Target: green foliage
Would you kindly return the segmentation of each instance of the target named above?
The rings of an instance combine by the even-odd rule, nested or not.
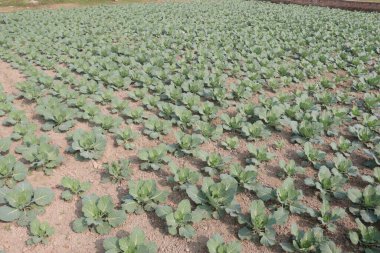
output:
[[[165,219],[169,234],[174,235],[178,235],[185,238],[192,238],[196,233],[195,229],[191,225],[192,223],[197,221],[197,217],[192,214],[190,201],[188,199],[184,199],[178,203],[177,209],[173,210],[170,206],[158,206],[155,211],[158,217]]]
[[[40,244],[38,243],[46,244],[48,243],[48,239],[54,234],[54,228],[46,222],[41,222],[37,219],[35,219],[30,223],[29,228],[29,232],[31,236],[27,241],[26,243],[29,245]]]
[[[140,214],[144,211],[154,211],[157,205],[165,202],[169,194],[170,193],[166,191],[162,191],[158,189],[155,180],[140,180],[134,181],[130,181],[128,185],[129,185],[129,193],[123,200],[122,209],[129,213],[133,213]]]
[[[238,148],[239,146],[239,139],[235,136],[236,137],[227,138],[223,141],[221,142],[221,146],[228,150],[234,150]]]
[[[310,142],[306,142],[303,147],[303,151],[298,153],[301,158],[305,158],[317,168],[319,167],[321,162],[325,159],[326,155],[326,153],[313,147],[313,146]]]
[[[11,189],[4,187],[0,189],[0,220],[5,222],[9,222],[16,221],[21,226],[26,226],[40,214],[44,212],[44,206],[48,205],[52,202],[54,198],[54,194],[52,190],[48,188],[37,188],[33,189],[32,185],[25,181],[19,183]]]
[[[275,240],[276,233],[274,229],[273,225],[284,225],[287,221],[289,212],[281,208],[280,208],[271,214],[267,214],[265,205],[262,200],[254,200],[251,205],[250,210],[250,216],[244,216],[242,215],[238,217],[239,224],[245,224],[245,227],[241,228],[238,233],[239,238],[243,240],[259,240],[262,245],[267,246],[272,246],[276,244],[276,238]]]
[[[332,172],[336,174],[339,173],[345,176],[357,176],[359,173],[359,171],[357,167],[352,165],[354,164],[352,162],[350,159],[346,158],[341,154],[337,154],[337,155],[333,160],[334,164],[332,170]]]
[[[229,166],[229,175],[237,180],[239,186],[248,190],[255,190],[256,188],[259,183],[257,180],[258,173],[254,166],[251,165],[244,168],[238,163],[234,163]],[[224,177],[223,173],[220,177]]]
[[[253,158],[248,158],[247,157],[246,162],[250,164],[258,165],[264,162],[268,162],[272,160],[275,156],[273,153],[268,152],[268,149],[264,146],[260,147],[256,147],[251,144],[248,144],[247,147],[249,152],[252,157]]]
[[[115,237],[107,238],[103,241],[103,247],[106,253],[124,253],[128,252],[133,253],[157,253],[157,247],[155,243],[147,240],[143,231],[138,228],[134,228],[128,236],[119,238]]]
[[[211,153],[207,154],[208,153],[200,151],[197,156],[207,165],[201,169],[211,176],[213,176],[223,171],[226,167],[226,166],[230,159],[229,157],[224,157],[219,153]]]
[[[23,121],[26,121],[27,119],[25,112],[26,111],[14,109],[8,113],[7,118],[1,123],[5,126],[13,126]]]
[[[317,227],[312,228],[307,231],[300,230],[296,224],[292,224],[291,230],[292,238],[292,243],[285,242],[280,244],[282,248],[285,252],[323,252],[322,249],[327,246],[324,244],[330,244],[323,234],[323,230],[321,228]]]
[[[77,157],[81,159],[94,159],[96,160],[101,158],[104,152],[106,145],[106,137],[99,128],[93,128],[92,130],[86,131],[82,129],[78,129],[67,137],[72,142],[67,150],[68,152],[77,154]]]
[[[87,181],[88,182],[80,182],[79,180],[64,176],[61,180],[61,184],[60,184],[64,190],[61,194],[61,198],[66,201],[70,201],[76,196],[81,196],[87,191],[91,188],[91,183]]]
[[[224,242],[223,238],[218,234],[214,234],[208,241],[207,244],[208,252],[211,253],[240,253],[241,251],[241,245],[240,243],[235,241],[233,242],[228,243]]]
[[[214,180],[208,177],[203,179],[203,183],[201,189],[199,189],[194,185],[188,186],[186,190],[187,194],[192,201],[198,205],[195,211],[199,217],[207,218],[212,217],[216,219],[222,218],[226,213],[232,216],[237,216],[238,213],[240,213],[240,206],[236,201],[235,197],[237,190],[238,183],[234,178],[230,177],[225,177],[219,182],[214,182]]]
[[[268,138],[271,134],[271,132],[265,128],[265,126],[263,122],[261,121],[257,121],[254,123],[247,123],[242,126],[242,132],[245,137],[250,141],[255,140]]]
[[[29,136],[24,139],[25,145],[19,147],[17,151],[22,153],[23,158],[31,164],[30,168],[35,169],[43,169],[44,173],[48,175],[52,174],[52,170],[58,166],[63,162],[63,158],[60,153],[58,147],[47,142],[50,140],[44,137],[37,139],[33,142],[28,143],[28,138],[34,138]]]
[[[169,162],[169,157],[165,155],[167,155],[167,146],[164,144],[160,144],[160,145],[155,147],[149,148],[145,148],[141,150],[138,152],[138,156],[141,161],[143,161],[140,165],[140,169],[143,170],[147,170],[151,169],[153,170],[157,170],[161,169],[163,165]]]
[[[130,162],[128,159],[121,159],[119,160],[103,164],[103,169],[104,167],[105,172],[104,176],[102,178],[102,182],[105,182],[120,183],[124,180],[126,180],[130,179],[130,178],[133,173]]]
[[[25,135],[29,135],[34,134],[35,130],[36,132],[37,127],[36,125],[27,121],[23,121],[13,126],[13,132],[11,136],[11,139],[15,141],[19,140],[25,136]]]
[[[222,126],[213,124],[208,122],[199,121],[195,123],[195,128],[197,132],[197,133],[201,134],[206,140],[210,139],[211,141],[215,141],[219,139],[223,133],[223,129]]]
[[[380,250],[380,232],[376,227],[372,226],[367,226],[362,223],[359,218],[356,218],[355,221],[357,225],[358,229],[358,231],[349,231],[349,238],[352,244],[357,245],[361,245],[359,246],[364,247],[364,252],[368,253],[372,253],[377,252]]]
[[[83,197],[81,201],[82,203],[82,209],[81,209],[83,217],[76,219],[72,224],[72,228],[74,232],[78,233],[82,233],[88,229],[93,230],[102,235],[107,234],[111,231],[112,228],[117,227],[123,224],[127,218],[124,211],[115,209],[114,205],[110,196],[103,196],[99,197],[95,195],[89,195]]]
[[[174,153],[175,156],[179,156],[192,155],[196,154],[198,151],[198,146],[203,143],[203,140],[201,136],[197,134],[193,134],[189,135],[180,131],[175,133],[176,138],[177,142],[169,147],[169,151]]]
[[[187,186],[191,185],[195,185],[199,180],[201,176],[199,173],[187,167],[183,167],[183,166],[180,167],[173,163],[169,163],[170,170],[173,174],[174,175],[168,177],[167,179],[169,183],[175,183],[179,185],[177,187],[177,185],[172,188],[175,190],[179,189],[182,190],[186,190]]]
[[[44,118],[45,122],[46,123],[42,126],[42,130],[47,131],[53,130],[53,129],[58,131],[63,132],[67,131],[74,126],[75,122],[75,118],[77,117],[77,110],[69,107],[62,103],[57,99],[53,97],[46,97],[41,100],[36,108],[36,112]]]
[[[6,137],[4,138],[0,138],[0,153],[7,153],[9,150],[12,143],[12,139],[10,137]]]
[[[370,223],[374,223],[380,220],[380,185],[376,186],[368,185],[362,191],[357,188],[350,188],[347,193],[348,198],[354,205],[349,207],[349,211],[353,214],[361,217],[364,222]]]
[[[22,181],[26,178],[28,170],[27,169],[21,162],[17,161],[15,157],[13,155],[9,154],[8,155],[0,157],[0,188],[4,186],[8,186],[6,187],[11,188],[18,182]]]
[[[141,107],[137,107],[135,108],[131,108],[124,110],[122,114],[126,117],[128,118],[127,121],[128,123],[132,123],[137,124],[142,122],[144,117],[144,109]]]
[[[280,176],[284,178],[285,177],[293,177],[297,175],[298,174],[304,174],[306,169],[300,166],[297,166],[294,160],[289,160],[287,164],[284,160],[280,160],[279,165],[282,170],[280,173]]]
[[[327,167],[323,166],[319,170],[318,174],[318,178],[315,182],[312,178],[307,178],[305,179],[305,183],[306,185],[315,187],[323,194],[333,194],[335,197],[340,198],[344,197],[345,193],[344,195],[343,187],[347,180],[346,178],[345,178],[340,174],[336,172],[331,173],[331,172]]]
[[[222,114],[220,117],[223,123],[223,128],[228,131],[239,131],[242,127],[244,120],[242,116],[240,115],[232,116],[232,117],[226,114]]]
[[[156,117],[151,117],[145,121],[143,133],[153,139],[161,138],[162,135],[167,135],[171,129],[171,125],[170,121],[163,120]]]
[[[93,121],[96,125],[105,131],[107,131],[112,133],[117,132],[122,121],[122,119],[118,117],[115,117],[111,115],[101,114],[96,114],[98,115],[94,116]]]
[[[130,128],[131,127],[125,127],[127,128],[117,130],[115,136],[115,140],[117,145],[123,145],[125,149],[132,149],[134,148],[134,144],[132,143],[138,136],[139,135]]]
[[[303,198],[303,195],[302,190],[297,190],[294,184],[294,180],[291,178],[286,178],[281,186],[276,189],[277,200],[284,206],[289,209],[291,213],[295,213],[299,214],[305,212],[306,210],[305,206],[299,201]]]
[[[327,198],[323,197],[322,201],[322,205],[318,211],[311,209],[307,210],[312,217],[316,217],[323,227],[328,229],[328,230],[332,232],[336,232],[337,225],[335,223],[340,220],[343,219],[346,214],[343,208],[331,208],[330,204]]]

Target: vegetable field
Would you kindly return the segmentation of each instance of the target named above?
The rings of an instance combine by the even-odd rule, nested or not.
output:
[[[0,252],[105,252],[110,253],[199,252],[222,253],[253,252],[380,252],[380,14],[355,12],[252,1],[232,1],[133,4],[60,10],[25,11],[0,15]]]

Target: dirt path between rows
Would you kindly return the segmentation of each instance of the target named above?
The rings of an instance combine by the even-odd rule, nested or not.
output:
[[[60,4],[42,5],[33,5],[25,7],[12,6],[4,7],[0,7],[0,13],[6,13],[19,11],[26,10],[45,9],[53,10],[63,8],[75,8],[83,6],[83,5],[72,3],[64,3]]]

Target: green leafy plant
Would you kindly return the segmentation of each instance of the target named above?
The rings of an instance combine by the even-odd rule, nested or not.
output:
[[[379,185],[380,183],[380,167],[377,167],[373,169],[373,174],[372,176],[368,175],[363,175],[361,176],[362,180],[363,180],[372,184],[376,184]]]
[[[176,119],[175,123],[181,127],[181,129],[189,128],[192,126],[192,122],[196,122],[199,120],[199,116],[197,115],[193,115],[192,111],[189,110],[183,107],[176,107],[175,110]]]
[[[29,228],[29,232],[31,236],[26,242],[29,245],[40,244],[38,243],[46,244],[48,243],[48,239],[54,234],[54,228],[46,222],[41,222],[37,219],[35,219],[30,223]]]
[[[195,123],[195,128],[197,132],[197,133],[201,134],[205,139],[210,139],[211,141],[215,141],[219,139],[223,133],[223,129],[222,126],[218,125],[217,126],[213,124],[208,122],[199,121]]]
[[[259,182],[257,181],[257,177],[258,173],[255,167],[251,165],[247,166],[243,168],[239,163],[234,163],[229,166],[229,173],[228,175],[236,179],[237,181],[239,186],[248,190],[255,190]],[[222,173],[221,178],[222,178],[226,175]]]
[[[27,226],[31,221],[35,219],[37,215],[41,214],[45,211],[43,207],[49,205],[53,201],[54,197],[53,191],[49,188],[37,188],[33,189],[32,185],[25,181],[24,181],[17,184],[14,188],[10,189],[5,187],[0,188],[0,220],[5,222],[9,222],[16,221],[21,226]]]
[[[238,114],[238,115],[232,117],[226,114],[222,114],[220,117],[223,123],[223,128],[228,131],[239,131],[242,127],[244,120],[242,116]]]
[[[300,166],[297,166],[294,160],[290,160],[286,163],[284,160],[280,160],[279,165],[279,166],[282,170],[279,174],[282,178],[287,177],[293,177],[298,174],[304,174],[306,169]]]
[[[349,238],[352,244],[360,246],[364,252],[368,253],[372,253],[377,252],[380,250],[380,232],[376,227],[372,226],[368,226],[368,227],[361,222],[359,218],[356,218],[355,221],[358,227],[358,231],[349,231]]]
[[[312,122],[308,120],[303,120],[299,123],[295,122],[297,121],[292,121],[291,127],[292,127],[293,134],[292,139],[293,142],[302,143],[307,142],[305,141],[321,142],[320,138],[323,128],[322,124],[318,122]]]
[[[134,228],[128,236],[119,238],[115,237],[107,238],[103,241],[103,247],[106,253],[124,253],[128,252],[133,253],[157,253],[157,247],[155,243],[147,240],[143,231],[138,228]]]
[[[214,105],[215,104],[209,101],[205,101],[207,102],[201,104],[198,109],[198,113],[201,115],[201,119],[204,121],[208,121],[215,118],[218,110],[218,108]]]
[[[66,201],[70,201],[76,196],[81,196],[87,191],[91,188],[91,184],[89,181],[85,182],[80,182],[79,180],[64,176],[61,180],[61,184],[59,184],[63,187],[64,191],[61,194],[61,198]]]
[[[27,118],[25,112],[26,111],[14,109],[8,113],[7,118],[1,123],[5,126],[13,126],[23,121],[27,121]]]
[[[340,220],[343,219],[346,214],[343,208],[331,208],[330,204],[327,198],[328,197],[323,197],[322,200],[322,204],[319,210],[314,210],[310,208],[308,210],[309,214],[313,217],[317,218],[323,227],[328,229],[329,231],[334,232],[335,232],[337,227],[335,223]]]
[[[72,142],[67,150],[70,153],[76,154],[78,158],[83,159],[94,159],[96,160],[101,158],[104,152],[106,145],[106,138],[103,134],[101,129],[97,128],[93,128],[92,130],[88,131],[82,129],[78,129],[70,135],[68,136],[68,140]]]
[[[205,163],[206,163],[206,166],[201,169],[211,176],[215,175],[219,172],[222,172],[226,167],[226,166],[230,159],[229,157],[224,157],[219,153],[212,153],[198,152],[197,156]]]
[[[200,135],[196,134],[192,134],[190,135],[180,131],[175,133],[177,143],[173,144],[169,146],[169,151],[174,153],[175,156],[179,156],[192,155],[196,154],[198,151],[198,146],[203,143],[203,140]]]
[[[63,158],[59,152],[59,148],[47,142],[50,140],[46,138],[40,138],[34,143],[32,143],[22,146],[18,149],[18,152],[21,152],[24,159],[30,163],[32,169],[42,169],[46,175],[51,175],[54,169],[58,166],[63,162]]]
[[[63,132],[67,131],[75,125],[75,120],[77,116],[77,110],[69,107],[62,103],[57,99],[50,97],[48,97],[40,102],[36,108],[37,113],[43,117],[46,123],[42,126],[42,130],[47,131],[53,130],[53,129],[58,131]]]
[[[111,133],[116,133],[114,132],[118,131],[120,125],[122,121],[122,119],[118,117],[115,117],[111,115],[101,114],[100,113],[95,116],[94,115],[93,121],[96,125],[105,131],[107,131]]]
[[[180,167],[173,163],[169,163],[169,166],[170,170],[173,174],[174,175],[168,177],[167,179],[169,183],[175,183],[179,185],[177,187],[177,185],[172,188],[175,190],[179,189],[182,190],[186,190],[186,188],[190,185],[195,185],[199,180],[201,176],[199,173],[187,167],[182,166]]]
[[[238,242],[237,241],[228,243],[224,242],[223,238],[218,234],[214,234],[208,241],[207,244],[208,252],[211,253],[240,253],[241,251],[241,244]]]
[[[92,103],[87,103],[81,107],[81,118],[87,120],[93,120],[97,115],[101,113],[101,111],[99,107],[96,104]]]
[[[344,184],[346,183],[347,179],[343,177],[340,173],[331,173],[331,172],[327,167],[323,166],[319,169],[318,176],[318,180],[316,181],[310,178],[305,178],[305,183],[306,185],[316,187],[321,193],[322,194],[333,194],[335,197],[340,198],[344,197],[345,195],[343,188]]]
[[[238,137],[234,136],[236,137],[226,138],[225,140],[221,142],[221,146],[228,150],[234,150],[238,148],[239,146],[239,141]]]
[[[359,175],[359,171],[357,167],[352,165],[354,164],[352,162],[350,159],[346,158],[341,154],[337,154],[337,155],[333,160],[334,166],[333,164],[332,172],[335,173],[339,173],[345,176],[357,176]]]
[[[135,107],[137,108],[133,108],[127,109],[122,112],[123,116],[125,116],[128,118],[127,121],[129,123],[131,123],[138,124],[142,122],[145,116],[144,115],[144,109],[141,107]]]
[[[245,240],[259,240],[262,245],[267,246],[272,246],[276,244],[276,238],[275,240],[276,233],[273,226],[276,225],[284,225],[288,218],[289,212],[281,208],[277,209],[277,210],[270,214],[267,213],[265,205],[262,200],[254,200],[250,207],[250,215],[246,216],[240,215],[238,218],[239,224],[244,224],[245,226],[239,230],[238,235],[240,239]]]
[[[188,199],[184,199],[178,203],[177,209],[173,210],[173,208],[169,206],[158,206],[155,211],[158,217],[165,219],[169,234],[174,235],[178,235],[182,237],[188,238],[192,238],[196,233],[195,229],[191,225],[192,223],[197,221],[195,216],[192,214],[190,201]]]
[[[313,146],[310,142],[306,142],[303,147],[303,151],[297,153],[302,158],[306,158],[307,160],[308,161],[314,165],[314,167],[318,168],[322,165],[319,164],[325,159],[326,155],[326,153],[313,147]]]
[[[169,121],[163,120],[156,117],[152,117],[145,121],[143,133],[146,135],[148,135],[151,139],[155,139],[159,138],[163,135],[167,135],[170,132],[171,128],[171,122]]]
[[[155,147],[142,149],[138,152],[138,156],[141,161],[143,161],[144,162],[140,164],[140,169],[145,170],[154,169],[152,170],[157,170],[161,169],[163,165],[168,163],[170,161],[168,156],[167,155],[167,146],[164,144],[159,144],[161,145]]]
[[[216,183],[213,179],[207,177],[203,179],[203,183],[201,189],[199,189],[193,185],[188,186],[186,190],[188,197],[198,205],[195,211],[200,216],[206,218],[212,217],[216,219],[220,219],[227,213],[233,216],[237,216],[238,213],[240,213],[240,206],[236,201],[235,197],[237,190],[238,183],[234,178],[230,177],[224,177],[221,181]]]
[[[26,135],[34,134],[35,130],[36,132],[37,127],[36,125],[27,121],[23,121],[19,123],[15,125],[14,124],[13,131],[11,137],[11,139],[15,141],[19,140],[25,136]]]
[[[9,150],[12,143],[12,139],[10,137],[6,137],[4,138],[0,138],[0,153],[7,153]]]
[[[362,191],[357,188],[350,188],[347,193],[347,195],[350,200],[354,205],[349,207],[349,211],[353,214],[361,217],[365,222],[370,223],[374,223],[380,220],[380,185],[376,186],[368,185]]]
[[[291,243],[286,242],[280,244],[282,248],[285,252],[320,252],[321,246],[326,243],[326,239],[323,234],[323,230],[318,227],[314,227],[307,231],[300,230],[296,224],[292,224],[291,229],[292,239]]]
[[[275,156],[273,153],[268,152],[268,150],[265,146],[261,147],[256,147],[251,144],[248,144],[247,147],[249,152],[252,157],[251,158],[247,158],[246,161],[247,163],[252,164],[258,165],[264,162],[268,162],[272,160]]]
[[[0,157],[0,187],[6,186],[10,188],[12,188],[17,182],[21,182],[22,181],[26,178],[27,174],[27,169],[24,165],[24,164],[16,160],[16,159],[13,155],[9,154],[8,155]]]
[[[128,100],[123,100],[116,97],[114,98],[113,98],[111,102],[111,106],[110,109],[111,113],[115,114],[116,113],[120,113],[127,109],[129,107],[129,103]]]
[[[111,231],[112,228],[117,227],[123,224],[127,217],[124,211],[115,209],[111,196],[103,196],[99,197],[93,194],[93,195],[84,196],[81,201],[82,203],[82,211],[83,217],[78,218],[72,223],[72,227],[73,231],[77,233],[81,233],[89,229],[93,230],[102,235],[107,234]]]
[[[276,189],[277,200],[279,201],[281,205],[289,209],[291,213],[296,213],[298,214],[303,213],[306,211],[306,207],[299,201],[303,198],[303,195],[302,190],[298,190],[295,186],[294,184],[294,180],[291,178],[286,178],[281,186],[277,188]]]
[[[372,166],[374,165],[372,164],[378,165],[380,165],[380,143],[378,144],[372,149],[365,149],[364,152],[371,157],[372,157],[373,161],[372,163],[370,161],[369,165]]]
[[[281,130],[282,128],[282,116],[284,113],[284,108],[279,105],[275,105],[270,108],[258,107],[257,106],[254,110],[254,114],[267,125],[277,130]]]
[[[139,180],[135,181],[130,181],[128,185],[129,185],[129,193],[123,200],[122,209],[129,213],[133,213],[140,214],[144,211],[154,211],[157,205],[165,202],[169,194],[170,193],[166,191],[162,191],[158,189],[155,180]]]
[[[119,160],[103,164],[103,169],[104,167],[105,172],[104,176],[102,178],[102,182],[105,182],[120,183],[121,181],[130,179],[130,178],[133,173],[130,162],[128,159],[121,159]]]
[[[130,128],[131,127],[125,127],[127,128],[117,130],[115,136],[115,140],[117,145],[123,145],[125,149],[132,149],[134,148],[134,144],[132,143],[138,136],[139,135]]]
[[[247,123],[243,125],[241,130],[244,136],[250,141],[255,140],[268,138],[271,134],[271,132],[265,128],[265,126],[263,122],[259,120],[254,123]]]

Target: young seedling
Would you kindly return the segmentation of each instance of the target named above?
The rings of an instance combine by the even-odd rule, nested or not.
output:
[[[128,213],[132,213],[141,214],[144,210],[149,212],[155,210],[156,206],[165,202],[169,194],[170,193],[166,191],[162,191],[158,189],[155,180],[138,180],[136,181],[130,181],[128,185],[129,185],[129,193],[123,200],[122,208]]]
[[[120,183],[124,180],[129,180],[130,178],[133,173],[133,171],[131,167],[130,162],[128,159],[121,159],[119,160],[103,164],[103,167],[105,171],[104,177],[103,175],[102,180],[103,183],[109,182],[116,183]]]
[[[41,222],[37,219],[35,219],[30,223],[29,228],[29,232],[31,236],[26,242],[27,245],[33,245],[42,243],[43,244],[47,244],[48,242],[49,237],[51,237],[54,233],[54,228],[46,222]]]
[[[61,198],[66,201],[70,201],[76,196],[81,196],[87,191],[91,188],[91,183],[87,181],[88,182],[81,182],[78,180],[73,178],[67,177],[63,177],[61,180],[61,186],[65,189],[61,194]]]
[[[89,229],[95,231],[99,234],[104,235],[109,233],[113,227],[117,227],[124,223],[127,217],[124,211],[115,209],[111,196],[103,196],[99,197],[93,194],[93,195],[84,196],[81,201],[82,203],[82,212],[83,216],[75,220],[72,225],[72,228],[75,233],[81,233]]]
[[[106,238],[103,242],[103,248],[105,251],[105,253],[157,253],[157,247],[155,243],[147,240],[143,231],[138,228],[134,228],[128,236],[119,238],[117,237]]]

